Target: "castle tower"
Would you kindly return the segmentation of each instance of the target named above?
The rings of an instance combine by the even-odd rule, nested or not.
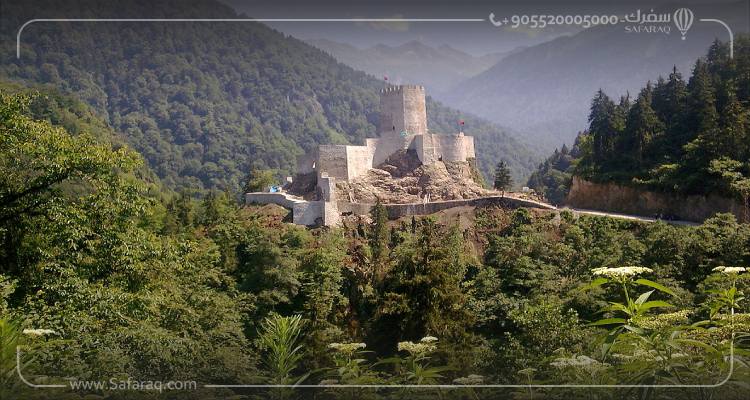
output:
[[[386,136],[406,136],[421,135],[427,133],[427,129],[425,99],[425,90],[423,86],[415,85],[408,85],[390,86],[381,90],[380,101],[380,116],[379,133],[381,137]]]

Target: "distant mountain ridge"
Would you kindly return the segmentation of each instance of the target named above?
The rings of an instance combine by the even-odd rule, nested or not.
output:
[[[390,81],[397,83],[415,83],[423,85],[434,95],[439,98],[442,93],[452,89],[461,82],[493,66],[508,53],[493,53],[477,57],[444,44],[436,47],[430,46],[415,40],[396,46],[379,44],[363,49],[345,43],[324,39],[313,39],[306,42],[326,52],[344,64],[378,77],[387,76]]]
[[[472,112],[515,130],[528,133],[528,141],[549,151],[566,143],[571,144],[579,131],[585,129],[591,97],[599,88],[616,98],[629,92],[634,95],[647,80],[655,81],[659,75],[667,76],[675,65],[683,74],[688,75],[695,59],[703,55],[706,49],[717,36],[723,39],[726,34],[720,26],[696,24],[690,31],[687,40],[680,40],[680,34],[676,31],[669,35],[625,33],[622,26],[598,27],[585,30],[574,35],[557,38],[549,42],[527,48],[505,57],[491,68],[461,83],[461,89],[445,93],[441,100],[454,107]]]

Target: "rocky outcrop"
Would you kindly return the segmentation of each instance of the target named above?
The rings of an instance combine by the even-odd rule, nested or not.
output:
[[[474,181],[471,166],[468,162],[459,162],[439,161],[426,165],[421,164],[415,153],[411,150],[397,152],[381,165],[350,181],[337,183],[339,199],[353,202],[374,203],[379,199],[383,203],[415,203],[424,202],[426,196],[431,202],[438,201],[469,199],[492,195],[490,191],[483,188]]]
[[[732,213],[741,221],[744,217],[744,209],[740,201],[713,194],[706,196],[693,195],[689,196],[651,191],[610,183],[594,183],[574,176],[571,189],[566,199],[566,204],[572,207],[653,217],[657,216],[688,221],[701,222],[717,213]]]

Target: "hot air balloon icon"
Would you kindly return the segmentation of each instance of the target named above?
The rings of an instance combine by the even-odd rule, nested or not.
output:
[[[685,8],[679,8],[674,12],[673,16],[674,22],[677,28],[681,32],[682,40],[685,40],[685,34],[690,28],[692,24],[694,19],[694,15],[691,9]]]

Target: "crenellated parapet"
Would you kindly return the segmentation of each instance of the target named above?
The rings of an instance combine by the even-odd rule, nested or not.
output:
[[[381,90],[380,103],[380,112],[379,133],[381,137],[404,137],[423,134],[427,133],[426,103],[425,105],[425,90],[423,86],[415,85],[400,85],[398,86],[389,86]]]

